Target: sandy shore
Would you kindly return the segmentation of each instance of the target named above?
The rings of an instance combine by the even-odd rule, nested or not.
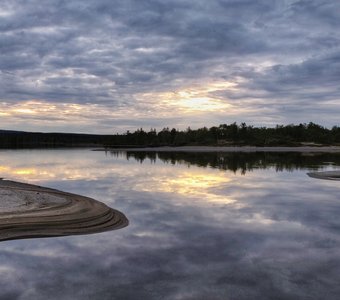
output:
[[[203,146],[184,146],[180,147],[157,147],[135,148],[119,148],[99,149],[95,149],[98,150],[106,151],[104,150],[115,151],[132,151],[155,152],[295,152],[308,153],[312,152],[317,153],[340,153],[340,146],[315,147],[311,146],[293,147],[263,147],[241,146],[229,147]]]
[[[319,179],[332,180],[340,180],[340,170],[336,171],[331,171],[315,172],[307,173],[308,176]]]
[[[90,198],[43,187],[5,180],[0,180],[0,241],[4,240],[34,237],[44,237],[94,233],[122,228],[128,225],[128,219],[120,212],[111,208],[100,202]]]

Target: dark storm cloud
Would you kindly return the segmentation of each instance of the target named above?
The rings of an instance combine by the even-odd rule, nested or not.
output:
[[[207,84],[207,79],[233,81],[237,78],[243,80],[236,91],[217,92],[225,102],[238,98],[240,107],[261,110],[261,106],[253,102],[252,106],[246,101],[250,94],[255,93],[270,106],[273,98],[287,107],[301,108],[304,102],[313,103],[323,112],[320,118],[326,115],[327,108],[321,102],[328,99],[337,100],[340,92],[334,85],[339,79],[339,59],[340,37],[338,31],[340,5],[334,1],[252,1],[248,0],[182,1],[138,0],[114,1],[103,0],[97,1],[2,1],[0,5],[0,100],[13,103],[33,99],[51,102],[104,104],[112,111],[118,106],[139,106],[136,94],[147,92],[171,92],[193,82]],[[276,105],[274,113],[284,118],[288,113]],[[307,118],[314,113],[308,109],[304,111]],[[239,118],[252,118],[241,114]],[[263,113],[262,118],[269,116]],[[156,98],[153,105],[157,106]]]

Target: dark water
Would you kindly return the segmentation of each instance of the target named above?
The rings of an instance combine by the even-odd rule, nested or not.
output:
[[[125,213],[130,222],[129,226],[120,230],[91,235],[0,242],[0,299],[212,299],[340,299],[340,182],[314,179],[305,174],[310,171],[340,169],[340,155],[274,154],[223,154],[111,153],[82,150],[36,150],[32,151],[0,151],[0,177],[46,186],[95,198]]]

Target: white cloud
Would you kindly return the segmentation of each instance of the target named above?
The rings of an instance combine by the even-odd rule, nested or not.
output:
[[[272,125],[279,121],[289,122],[292,114],[303,111],[303,115],[294,115],[294,121],[312,121],[326,125],[333,125],[339,112],[339,107],[326,101],[339,101],[339,50],[340,46],[339,19],[336,13],[340,5],[333,1],[209,1],[176,1],[166,2],[158,0],[139,1],[135,0],[113,2],[106,0],[97,1],[41,2],[34,1],[26,2],[17,0],[0,2],[0,102],[22,106],[37,99],[46,104],[55,105],[58,109],[48,114],[37,110],[41,124],[29,121],[23,117],[9,118],[10,113],[3,106],[0,111],[0,127],[23,129],[21,124],[25,122],[25,129],[53,130],[53,125],[47,127],[43,124],[62,115],[64,119],[55,125],[55,129],[73,131],[85,129],[94,132],[109,132],[143,126],[152,127],[193,125],[202,126],[218,125],[220,121],[246,121]],[[60,112],[61,104],[78,105],[91,112],[78,116],[80,123]],[[193,86],[198,88],[191,93],[199,95],[182,101],[176,97],[168,97],[166,106],[161,96],[186,91]],[[235,82],[235,90],[219,88],[201,93],[203,88],[216,81]],[[100,107],[106,114],[92,112],[92,105]]]

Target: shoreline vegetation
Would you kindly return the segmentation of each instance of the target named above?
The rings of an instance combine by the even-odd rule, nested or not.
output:
[[[117,148],[127,149],[136,148],[140,149],[144,148],[167,147],[190,147],[218,147],[219,151],[232,151],[254,151],[255,147],[279,151],[282,146],[289,151],[286,147],[293,148],[299,147],[303,151],[309,151],[314,148],[321,149],[326,146],[328,150],[337,151],[340,146],[340,127],[334,126],[330,129],[311,122],[297,125],[292,124],[284,126],[280,124],[270,128],[249,126],[244,123],[223,124],[209,128],[205,127],[197,129],[192,129],[189,127],[183,131],[175,129],[164,128],[157,132],[155,128],[145,131],[141,128],[133,132],[128,131],[124,133],[107,135],[69,133],[49,133],[0,130],[0,148],[7,149],[36,148],[90,147]]]

